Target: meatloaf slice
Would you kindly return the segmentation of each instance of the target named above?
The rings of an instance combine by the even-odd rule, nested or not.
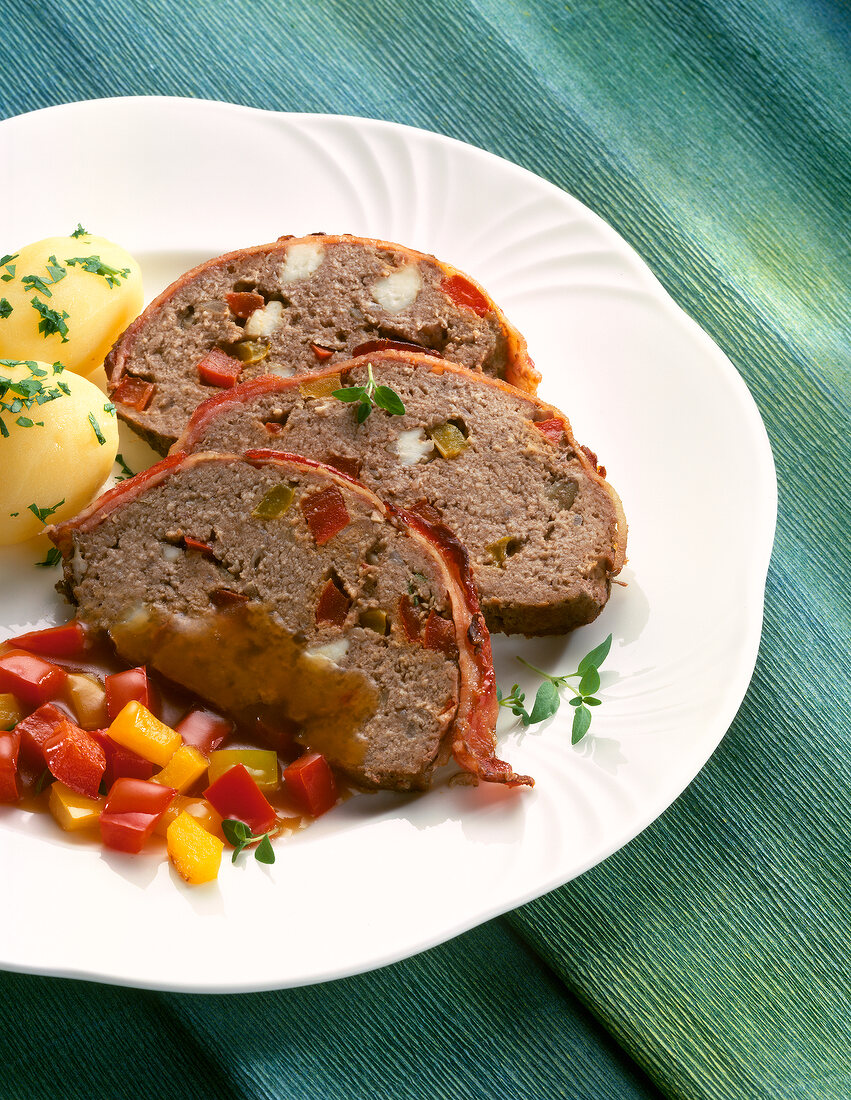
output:
[[[163,455],[180,434],[195,407],[217,386],[228,386],[264,374],[290,375],[318,369],[388,342],[409,342],[533,392],[539,379],[522,338],[480,286],[454,268],[434,258],[393,243],[319,234],[297,239],[289,238],[216,257],[185,274],[164,291],[122,335],[105,362],[110,394],[123,419]]]
[[[483,610],[490,631],[531,635],[562,633],[593,620],[608,600],[611,579],[624,563],[627,529],[619,499],[593,455],[576,443],[566,417],[556,409],[501,382],[426,355],[386,350],[297,379],[261,378],[222,393],[198,408],[175,449],[240,451],[260,446],[305,453],[355,475],[384,498],[443,522],[460,537],[470,556]],[[357,421],[358,406],[332,397],[335,388],[368,383],[370,368],[376,383],[395,389],[405,407],[404,415],[393,415],[376,407],[362,424]]]
[[[133,663],[149,665],[231,715],[243,726],[283,719],[297,727],[296,738],[361,785],[403,790],[427,787],[434,769],[452,750],[458,763],[475,777],[511,784],[531,783],[493,756],[497,703],[488,634],[479,611],[463,547],[446,534],[382,501],[360,484],[320,464],[290,455],[260,450],[242,458],[213,454],[170,457],[103,496],[75,519],[50,531],[63,555],[67,589],[83,622],[109,635],[121,656]]]

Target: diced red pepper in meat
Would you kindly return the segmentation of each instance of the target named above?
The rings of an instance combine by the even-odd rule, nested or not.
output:
[[[237,764],[224,773],[204,791],[204,796],[213,806],[222,818],[232,818],[245,822],[255,834],[267,831],[274,825],[276,819],[275,812],[243,764]]]
[[[183,541],[186,549],[197,552],[208,558],[212,558],[214,554],[213,548],[208,544],[202,541],[195,539],[190,536],[185,536]]]
[[[150,404],[156,389],[155,384],[127,374],[111,393],[111,399],[115,402],[125,406],[134,408],[138,411],[145,411]]]
[[[323,545],[348,525],[350,519],[342,493],[337,486],[332,485],[303,497],[299,503],[312,535],[318,545]]]
[[[457,653],[457,647],[454,624],[452,620],[441,617],[435,611],[431,609],[426,622],[423,638],[423,644],[426,649],[433,649],[448,654]]]
[[[91,735],[67,719],[58,725],[54,734],[44,745],[44,754],[47,765],[52,775],[71,789],[87,797],[96,798],[106,765],[106,759],[103,749]]]
[[[319,753],[306,753],[283,770],[283,778],[287,789],[301,810],[316,818],[333,807],[338,800],[338,793],[333,773],[325,757]]]
[[[558,418],[553,418],[541,421],[534,422],[534,427],[550,440],[556,443],[560,442],[564,434],[565,429],[564,422]]]
[[[183,739],[184,744],[192,746],[207,756],[219,746],[234,730],[234,722],[214,712],[201,708],[193,708],[174,727]]]
[[[110,722],[114,720],[129,701],[137,701],[154,714],[159,714],[159,694],[149,679],[145,666],[106,676],[104,683],[106,695],[107,714]]]
[[[213,348],[198,364],[197,368],[200,380],[204,384],[225,388],[231,388],[236,384],[243,369],[243,363],[227,354],[219,348]]]
[[[226,587],[220,587],[213,590],[210,594],[210,599],[215,607],[225,610],[246,603],[249,597],[243,593],[237,591]]]
[[[423,353],[439,358],[443,358],[440,352],[416,343],[389,339],[377,339],[368,341],[356,346],[351,353],[352,358],[385,350],[396,350]]]
[[[134,778],[144,780],[150,779],[154,772],[154,764],[133,751],[122,746],[110,738],[105,730],[94,730],[89,732],[91,737],[96,740],[104,752],[106,760],[104,780],[110,787],[117,778]]]
[[[27,633],[8,639],[8,643],[32,653],[50,656],[76,656],[81,654],[87,649],[87,633],[84,624],[75,619],[67,623],[54,627]]]
[[[491,310],[491,306],[484,294],[468,280],[460,275],[456,274],[443,280],[440,285],[441,290],[458,306],[469,308],[479,316],[486,316]]]
[[[100,821],[102,839],[105,846],[134,854],[140,852],[145,842],[150,836],[157,822],[174,798],[176,791],[172,788],[133,778],[119,778],[112,784]]]
[[[346,593],[339,588],[334,579],[330,578],[326,583],[319,598],[315,614],[315,620],[317,625],[324,623],[340,627],[344,622],[351,604],[351,600]]]
[[[398,607],[399,617],[407,640],[413,642],[420,641],[422,629],[421,618],[415,610],[409,595],[404,595],[399,598]]]
[[[265,427],[268,434],[275,436],[282,434],[284,430],[284,423],[273,421],[265,423]]]
[[[230,310],[237,318],[246,319],[257,309],[264,307],[265,303],[263,296],[255,292],[230,292],[225,297]]]
[[[599,475],[604,478],[606,477],[606,467],[598,463],[598,455],[586,446],[580,445],[581,449],[594,467]]]
[[[0,692],[10,692],[28,707],[36,707],[59,695],[66,678],[65,670],[44,660],[40,657],[21,650],[15,650],[0,656]]]
[[[43,769],[46,764],[44,753],[44,745],[55,733],[59,725],[70,716],[52,703],[46,703],[18,723],[14,730],[21,736],[21,751],[24,758],[32,768]]]
[[[322,362],[327,360],[334,354],[333,350],[314,343],[311,343],[310,347],[318,361]]]
[[[17,764],[21,737],[17,731],[0,733],[0,802],[14,802],[18,800],[19,794],[17,783]]]
[[[323,461],[327,464],[356,480],[360,478],[360,468],[361,464],[359,459],[330,453],[325,455]]]

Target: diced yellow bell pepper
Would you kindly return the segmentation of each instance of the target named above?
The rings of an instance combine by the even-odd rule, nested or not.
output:
[[[167,848],[169,857],[179,874],[190,884],[199,884],[211,881],[217,878],[224,846],[223,842],[209,833],[188,812],[182,812],[167,828]]]
[[[189,813],[199,824],[214,836],[224,839],[221,827],[222,818],[207,800],[199,797],[191,797],[183,795],[176,795],[159,819],[154,828],[154,833],[163,837],[167,836],[167,827],[183,812]]]
[[[2,693],[0,696],[0,730],[6,730],[11,729],[24,717],[25,713],[24,709],[19,701],[14,695],[7,693]]]
[[[145,759],[164,768],[182,743],[181,735],[163,723],[145,707],[137,701],[133,700],[125,705],[108,728],[108,735],[120,745],[136,753]]]
[[[80,673],[68,673],[63,690],[63,696],[72,708],[80,726],[87,730],[104,728],[108,723],[105,688],[95,677]]]
[[[209,780],[211,784],[236,764],[243,764],[260,790],[266,792],[276,790],[281,785],[276,752],[271,750],[251,749],[228,749],[213,751],[210,756],[209,771]]]
[[[59,781],[55,781],[50,787],[49,810],[57,822],[64,830],[75,831],[92,827],[97,825],[105,802],[104,798],[92,799],[75,792]]]
[[[208,767],[208,760],[196,747],[183,744],[179,747],[164,768],[152,777],[152,781],[173,788],[180,793],[184,792],[196,782],[206,771]]]
[[[340,373],[336,373],[323,377],[309,380],[299,384],[299,391],[303,396],[317,398],[325,397],[342,388],[342,381]]]

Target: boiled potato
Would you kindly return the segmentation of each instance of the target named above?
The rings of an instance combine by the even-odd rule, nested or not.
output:
[[[77,237],[53,237],[25,246],[0,265],[0,358],[61,361],[67,369],[86,376],[101,364],[115,340],[140,311],[143,304],[142,278],[138,264],[123,248],[103,238],[81,231]]]
[[[62,368],[37,361],[19,362],[0,360],[0,546],[21,541],[42,532],[45,525],[74,515],[93,498],[111,472],[118,445],[118,432],[115,412],[104,393],[89,381]]]

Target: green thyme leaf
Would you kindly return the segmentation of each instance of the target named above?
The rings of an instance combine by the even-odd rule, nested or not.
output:
[[[591,713],[585,706],[580,706],[575,710],[572,728],[571,741],[574,745],[581,741],[589,729],[591,722]]]
[[[13,311],[13,308],[10,302],[5,298],[0,298],[0,319],[5,319],[9,317]]]
[[[46,304],[35,297],[31,299],[31,306],[39,313],[42,318],[38,325],[38,330],[45,338],[54,334],[59,334],[63,343],[67,341],[68,327],[66,321],[69,315],[64,311],[51,310]]]
[[[404,415],[405,407],[399,396],[392,388],[381,385],[376,385],[371,363],[368,367],[369,378],[364,386],[349,386],[333,391],[331,396],[339,400],[350,403],[359,402],[356,414],[357,423],[361,424],[369,417],[373,406],[383,409],[392,415]]]
[[[255,858],[258,862],[270,865],[275,863],[275,853],[269,838],[268,834],[265,834],[255,850]]]
[[[38,567],[43,567],[47,568],[56,566],[61,560],[62,556],[60,550],[56,547],[51,547],[48,551],[45,559],[34,564]]]
[[[66,261],[69,266],[80,266],[86,271],[102,277],[110,288],[119,287],[121,279],[126,279],[130,273],[130,268],[120,269],[114,268],[104,263],[98,255],[70,258]]]
[[[607,638],[585,656],[579,664],[577,669],[578,675],[583,675],[591,669],[598,669],[605,659],[610,651],[612,640],[612,636],[610,633]]]
[[[82,227],[82,226],[78,221],[77,228],[69,236],[73,238],[78,238],[89,235],[88,231]]]
[[[583,695],[592,695],[600,688],[600,674],[596,667],[590,667],[581,677],[578,687],[579,692]]]
[[[275,854],[270,841],[268,832],[254,835],[247,824],[237,819],[225,819],[222,823],[222,829],[226,839],[234,848],[232,862],[236,863],[241,852],[252,845],[258,844],[254,857],[261,863],[271,864],[275,862]]]
[[[100,446],[106,444],[106,439],[93,413],[91,411],[88,415],[88,419],[91,425],[98,442]]]
[[[557,688],[552,682],[547,680],[542,683],[538,688],[533,706],[528,721],[529,725],[537,724],[553,716],[558,710],[560,703],[560,696]]]

